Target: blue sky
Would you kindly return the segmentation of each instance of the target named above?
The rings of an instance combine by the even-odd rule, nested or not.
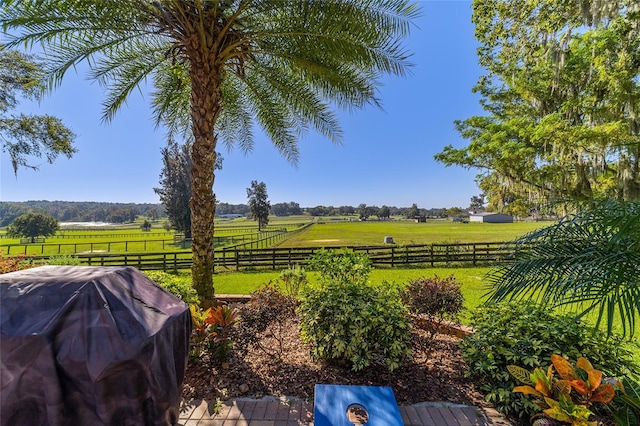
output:
[[[416,20],[411,36],[406,43],[414,65],[410,76],[385,78],[379,94],[384,110],[371,107],[339,115],[344,134],[342,145],[335,145],[320,135],[309,131],[299,140],[300,158],[298,166],[294,167],[281,156],[266,137],[257,134],[253,151],[247,154],[238,149],[228,152],[222,147],[223,170],[217,171],[214,190],[219,201],[234,204],[247,203],[246,191],[252,180],[265,182],[271,203],[295,201],[304,207],[320,205],[384,205],[405,207],[415,203],[422,208],[468,206],[471,197],[480,192],[474,181],[477,171],[443,166],[432,158],[448,144],[458,147],[467,145],[454,128],[454,120],[482,114],[478,96],[470,91],[482,72],[477,62],[470,1],[421,1],[422,17]],[[100,121],[103,94],[97,83],[91,82],[80,72],[69,73],[59,88],[37,105],[21,103],[22,111],[56,115],[77,134],[75,146],[78,150],[72,159],[60,158],[50,165],[43,160],[38,171],[21,169],[15,177],[8,158],[4,152],[0,162],[0,201],[51,200],[155,203],[159,201],[152,187],[157,187],[162,164],[160,151],[166,142],[164,130],[154,128],[149,99],[136,93],[111,122],[106,124]]]

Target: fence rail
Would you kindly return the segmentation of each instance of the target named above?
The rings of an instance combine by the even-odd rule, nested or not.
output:
[[[496,264],[509,258],[514,252],[515,248],[512,244],[500,242],[481,243],[430,244],[399,246],[326,247],[326,249],[348,249],[361,253],[367,253],[375,267],[395,267],[412,266],[429,267],[445,265],[470,265],[475,266]],[[214,263],[216,270],[220,268],[239,271],[245,269],[281,269],[297,264],[304,265],[314,253],[322,249],[321,247],[303,248],[226,248],[215,251]],[[190,268],[192,263],[191,252],[130,253],[119,254],[113,253],[94,253],[78,254],[77,257],[82,265],[98,266],[132,266],[142,270],[177,270]],[[32,256],[33,261],[46,260],[49,256]],[[275,239],[277,235],[269,238]]]
[[[110,238],[125,238],[130,237],[135,234],[129,233],[121,233],[99,234],[95,233],[91,234],[83,234],[65,233],[65,229],[57,232],[53,238],[60,239],[86,239],[101,238],[105,239]],[[144,232],[143,236],[150,237],[160,237],[175,234],[172,232]]]
[[[83,252],[90,252],[102,251],[106,252],[117,251],[121,251],[128,252],[131,246],[131,250],[140,250],[138,247],[142,246],[142,251],[151,250],[164,250],[169,247],[174,245],[173,239],[155,239],[151,240],[136,240],[97,242],[56,243],[30,244],[14,244],[0,245],[0,249],[5,250],[7,255],[25,255],[38,253],[42,255],[70,254],[75,255],[85,254]]]
[[[173,237],[173,239],[133,240],[97,242],[51,243],[41,243],[43,242],[0,245],[0,250],[6,250],[7,255],[48,255],[69,254],[76,255],[98,252],[131,252],[135,253],[139,251],[164,251],[178,248],[189,249],[191,241]],[[214,246],[229,248],[265,248],[280,242],[304,229],[300,228],[290,231],[284,229],[273,229],[257,233],[214,237]]]

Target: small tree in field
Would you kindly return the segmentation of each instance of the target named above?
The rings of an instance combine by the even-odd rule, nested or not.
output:
[[[268,217],[271,207],[268,197],[265,183],[263,181],[259,183],[255,180],[251,182],[251,187],[247,189],[247,196],[250,202],[248,202],[251,214],[253,219],[258,221],[258,226],[259,230],[267,226],[269,221]]]
[[[15,238],[29,238],[31,243],[33,243],[37,237],[45,237],[54,235],[59,228],[58,222],[54,217],[38,213],[28,213],[18,217],[11,223],[7,229],[7,236]]]

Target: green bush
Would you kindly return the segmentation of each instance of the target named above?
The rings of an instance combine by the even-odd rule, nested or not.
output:
[[[47,265],[54,265],[75,266],[80,266],[80,260],[77,256],[69,255],[58,255],[56,256],[51,256],[47,261]]]
[[[281,273],[279,278],[283,282],[286,294],[293,297],[297,297],[299,293],[301,287],[307,284],[308,280],[306,272],[303,268],[294,265],[294,266],[287,269]]]
[[[640,373],[630,373],[622,381],[624,391],[618,390],[612,404],[612,417],[616,420],[619,425],[640,425]]]
[[[347,249],[339,250],[331,250],[321,249],[314,254],[309,261],[308,265],[310,269],[320,272],[320,283],[366,283],[368,279],[371,269],[371,262],[366,254],[359,254]]]
[[[323,250],[314,257],[311,265],[321,273],[318,285],[309,285],[302,289],[302,300],[299,308],[301,335],[304,341],[312,344],[312,355],[316,358],[336,363],[349,365],[354,371],[359,371],[373,363],[385,363],[390,370],[397,368],[402,360],[410,354],[408,312],[401,299],[399,286],[391,283],[372,285],[368,283],[368,273],[370,269],[370,262],[367,256],[346,251],[340,252],[330,252]]]
[[[181,300],[190,305],[199,305],[199,300],[196,290],[192,287],[190,279],[186,278],[182,278],[176,275],[160,271],[144,271],[145,275],[163,288],[180,298]]]
[[[621,377],[637,368],[632,361],[632,353],[628,344],[618,336],[607,337],[605,333],[594,329],[568,315],[553,314],[547,310],[530,302],[502,303],[489,306],[481,306],[475,310],[471,325],[476,332],[465,337],[460,344],[463,357],[470,367],[464,375],[480,379],[483,383],[481,387],[486,396],[502,413],[523,419],[540,411],[531,400],[521,394],[511,392],[517,383],[507,371],[507,365],[515,365],[531,369],[546,366],[552,354],[558,354],[569,359],[576,359],[581,356],[589,359],[595,368],[603,371],[606,376]]]

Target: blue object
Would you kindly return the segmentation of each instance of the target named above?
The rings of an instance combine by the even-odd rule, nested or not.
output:
[[[403,426],[403,422],[392,388],[388,387],[340,385],[330,385],[316,384],[314,394],[314,426],[353,426],[354,424],[347,419],[347,409],[351,406],[362,406],[366,410],[368,419],[366,423],[355,423],[370,426]]]

